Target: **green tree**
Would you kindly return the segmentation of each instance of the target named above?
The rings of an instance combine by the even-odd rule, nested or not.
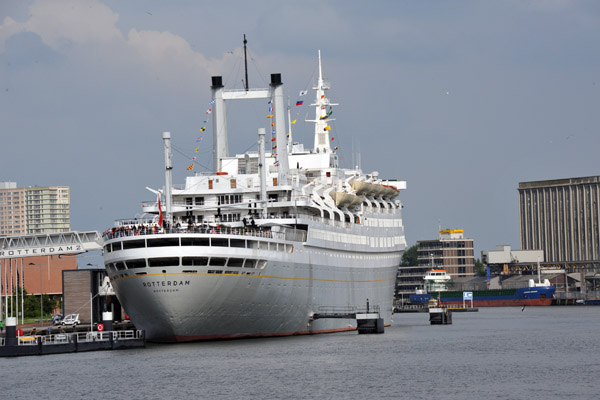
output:
[[[479,276],[486,276],[487,274],[487,267],[479,260],[481,259],[475,259],[474,264],[474,272]]]
[[[23,298],[24,318],[35,318],[40,316],[40,300],[39,295],[32,295],[27,293],[27,291],[23,288]],[[47,319],[56,305],[56,301],[51,298],[48,294],[43,294],[42,301],[44,315],[44,319]],[[9,309],[13,307],[13,301],[16,301],[14,306],[20,313],[21,305],[21,288],[20,286],[13,289],[12,296],[8,298],[7,303]]]
[[[401,265],[404,266],[414,266],[418,265],[418,261],[417,256],[418,245],[416,244],[405,250],[405,251],[402,257]]]

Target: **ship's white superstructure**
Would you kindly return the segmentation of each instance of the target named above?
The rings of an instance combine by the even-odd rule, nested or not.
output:
[[[161,202],[145,202],[142,208],[152,219],[121,221],[105,233],[105,263],[109,277],[120,302],[137,327],[146,330],[147,337],[154,340],[177,341],[240,337],[285,335],[340,331],[357,328],[354,319],[313,318],[314,314],[324,315],[330,310],[356,310],[368,303],[378,307],[386,323],[390,322],[396,272],[406,245],[398,193],[407,186],[404,181],[382,180],[377,172],[365,173],[358,169],[340,169],[336,152],[330,145],[329,132],[333,105],[325,95],[330,86],[323,78],[319,53],[319,74],[315,87],[314,116],[315,144],[311,150],[287,140],[291,135],[286,129],[282,82],[280,74],[272,74],[269,89],[233,91],[224,90],[220,76],[212,78],[214,159],[215,173],[188,176],[183,189],[171,185],[170,134],[164,133],[166,183]],[[249,98],[266,98],[273,106],[269,120],[271,151],[265,156],[266,129],[258,129],[258,151],[229,156],[227,140],[226,103]]]

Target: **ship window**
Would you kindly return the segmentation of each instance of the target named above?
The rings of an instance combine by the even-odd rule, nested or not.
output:
[[[209,246],[209,239],[207,238],[183,238],[182,236],[181,241],[181,245],[184,246]]]
[[[123,244],[123,249],[127,249],[144,248],[145,246],[145,241],[143,240],[134,240],[130,241],[126,241],[122,242]]]
[[[107,244],[104,248],[107,253],[111,252],[112,250],[111,245],[109,244]]]
[[[257,241],[249,240],[248,241],[248,248],[258,248],[258,243]]]
[[[115,268],[120,271],[126,269],[125,264],[122,262],[118,262],[114,264]]]
[[[228,247],[228,240],[226,239],[218,239],[212,238],[211,241],[211,245],[214,246],[224,247]]]
[[[233,258],[229,258],[227,266],[230,267],[242,267],[243,263],[244,263],[244,259]]]
[[[221,270],[208,270],[207,272],[210,274],[221,274],[224,272]]]
[[[257,268],[264,269],[266,267],[267,263],[267,261],[265,260],[259,260],[257,266],[259,267]]]
[[[208,263],[208,257],[183,257],[182,261],[182,265],[187,266],[206,266]]]
[[[148,247],[156,247],[175,246],[179,246],[179,238],[175,237],[177,238],[171,238],[149,239],[148,242]]]
[[[227,259],[225,258],[215,257],[211,257],[210,261],[210,265],[213,266],[225,266]]]
[[[159,258],[152,258],[148,259],[148,263],[150,267],[162,267],[175,266],[179,266],[180,262],[178,257],[163,257]]]
[[[181,272],[186,273],[197,273],[197,270],[184,270]]]
[[[112,251],[118,251],[122,249],[121,246],[121,242],[115,242],[117,243],[112,243]]]
[[[133,259],[135,260],[130,260],[126,261],[126,266],[127,264],[128,269],[139,268],[144,268],[146,267],[146,263],[145,259]]]
[[[195,197],[195,204],[198,205],[204,205],[204,197]]]
[[[231,247],[245,248],[245,241],[241,239],[231,239],[230,242],[231,243],[230,246]]]
[[[255,268],[256,266],[256,260],[250,259],[246,259],[244,266],[246,268]]]

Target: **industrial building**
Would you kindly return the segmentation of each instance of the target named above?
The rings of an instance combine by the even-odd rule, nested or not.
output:
[[[600,176],[585,177],[527,182],[521,182],[518,187],[519,199],[520,232],[521,248],[525,250],[543,250],[545,261],[550,262],[576,262],[597,263],[600,258],[600,235],[599,231],[600,219]]]

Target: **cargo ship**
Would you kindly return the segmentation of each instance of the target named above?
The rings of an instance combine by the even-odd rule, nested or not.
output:
[[[512,289],[498,289],[478,290],[467,292],[472,294],[472,300],[465,300],[464,291],[450,291],[445,288],[439,288],[439,283],[436,287],[437,289],[429,292],[419,291],[409,296],[410,304],[421,305],[427,305],[431,299],[436,299],[445,305],[464,305],[476,307],[494,307],[517,306],[547,306],[551,305],[555,290],[555,287],[551,285],[548,279],[540,280],[538,266],[538,279],[537,283],[534,279],[529,279],[528,283],[528,287]],[[446,276],[445,271],[439,270],[434,270],[427,273],[424,278],[427,286],[427,282],[434,280],[440,282],[442,276]]]
[[[367,304],[378,309],[386,325],[391,323],[395,276],[406,246],[400,201],[396,198],[407,182],[381,179],[378,172],[365,173],[359,168],[340,168],[337,149],[330,144],[334,105],[328,97],[329,82],[323,78],[320,51],[318,57],[318,77],[314,85],[314,118],[305,120],[314,124],[314,147],[310,148],[292,141],[291,121],[286,125],[283,86],[280,74],[272,74],[270,88],[226,90],[221,76],[212,76],[210,105],[213,121],[213,172],[189,174],[184,185],[175,187],[171,182],[171,134],[164,131],[165,185],[163,189],[148,189],[157,196],[155,201],[142,203],[144,217],[118,221],[104,233],[104,263],[113,288],[121,304],[138,329],[145,329],[147,340],[171,342],[336,332],[357,329],[354,318],[316,318],[333,312],[350,314]],[[258,127],[258,149],[233,156],[228,155],[226,102],[263,99],[267,128]]]

